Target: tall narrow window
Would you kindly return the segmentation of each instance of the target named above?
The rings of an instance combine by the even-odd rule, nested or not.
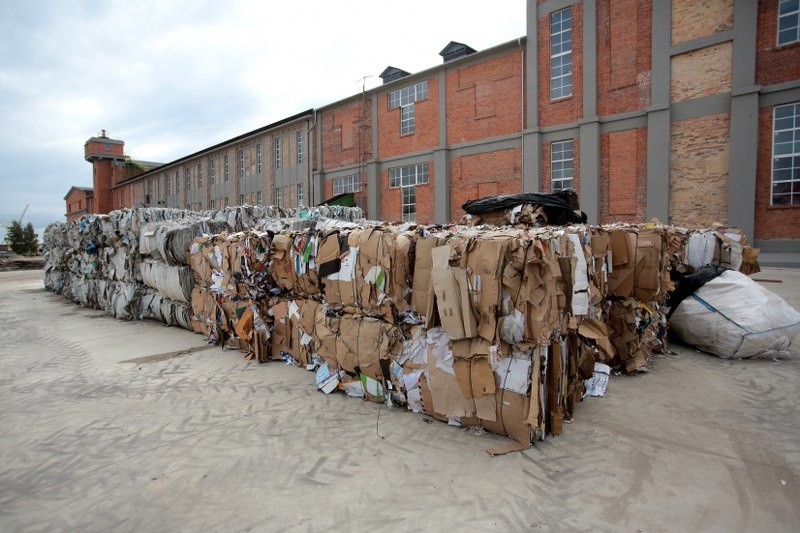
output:
[[[227,182],[229,181],[229,156],[225,153],[223,160],[223,164],[224,170],[223,168],[224,176],[224,181]]]
[[[400,135],[412,134],[415,130],[415,116],[414,103],[428,98],[428,80],[388,93],[388,105],[389,109],[400,108]]]
[[[228,207],[229,205],[229,201],[227,195],[223,200],[223,205],[224,207]]]
[[[550,98],[555,99],[563,98],[572,95],[572,68],[571,9],[569,8],[550,14]]]
[[[191,188],[191,184],[190,167],[185,165],[184,170],[184,174],[185,188],[187,192],[192,189]]]
[[[161,176],[156,177],[156,187],[155,198],[157,202],[161,200]]]
[[[274,140],[275,164],[275,168],[278,169],[282,168],[282,155],[281,138],[279,137]]]
[[[304,140],[302,132],[298,131],[296,134],[296,153],[297,165],[302,165],[304,158]]]
[[[429,184],[429,171],[427,163],[408,165],[389,169],[389,182],[390,188],[401,188],[401,195],[402,221],[412,222],[416,221],[416,185]]]
[[[772,160],[772,184],[771,205],[800,205],[800,102],[774,107],[774,114]]]
[[[177,195],[180,191],[180,185],[179,174],[179,170],[176,170],[175,173],[175,191]]]
[[[203,184],[202,167],[200,163],[198,163],[197,166],[197,182],[198,188],[202,188]]]
[[[278,187],[276,187],[274,191],[274,205],[277,207],[282,207],[283,202],[282,199],[282,188]]]
[[[262,193],[261,191],[257,191],[256,196],[256,203],[257,205],[261,205],[262,201]]]
[[[209,184],[214,186],[216,178],[215,167],[215,161],[213,158],[209,160]]]
[[[297,196],[297,205],[298,207],[304,204],[304,197],[303,184],[299,183],[301,184],[297,184],[296,194]]]
[[[256,144],[256,172],[259,176],[262,172],[262,155],[261,144],[259,143],[260,144]]]
[[[551,183],[553,192],[568,189],[572,189],[572,185],[574,172],[574,163],[573,140],[567,140],[569,141],[555,142],[551,143]]]
[[[239,205],[244,205],[245,203],[245,198],[244,194],[240,194],[239,197]]]
[[[209,203],[209,209],[213,209],[212,210],[216,208],[216,203],[215,199],[211,199]]]
[[[777,44],[780,46],[800,41],[800,2],[797,0],[780,0],[778,22],[778,31]]]
[[[242,149],[240,150],[239,151],[239,178],[243,178],[245,175],[245,161],[244,150]]]
[[[165,195],[170,197],[171,193],[171,180],[169,176],[170,175],[165,175]]]

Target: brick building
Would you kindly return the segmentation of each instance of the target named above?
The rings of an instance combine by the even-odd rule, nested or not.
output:
[[[464,200],[497,194],[575,188],[591,223],[658,219],[681,225],[708,225],[716,221],[743,228],[764,250],[800,250],[800,14],[793,0],[527,0],[527,36],[478,52],[463,43],[451,42],[440,52],[443,63],[415,74],[390,66],[382,72],[383,85],[235,138],[116,185],[114,205],[165,205],[208,209],[227,203],[310,203],[338,193],[353,191],[370,218],[445,223],[460,219]],[[217,180],[225,158],[238,179],[227,185]]]

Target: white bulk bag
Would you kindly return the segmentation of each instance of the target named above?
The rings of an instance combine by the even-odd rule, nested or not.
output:
[[[726,271],[721,275],[710,281],[680,303],[670,319],[670,329],[675,332],[682,341],[706,352],[728,359],[736,359],[752,357],[790,357],[789,345],[800,330],[800,313],[778,296],[739,272]]]

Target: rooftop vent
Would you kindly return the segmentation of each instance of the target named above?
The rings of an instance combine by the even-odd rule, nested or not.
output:
[[[410,75],[410,73],[401,69],[389,66],[380,74],[380,78],[383,80],[383,84],[386,84],[396,80]]]
[[[447,62],[470,54],[477,53],[474,49],[465,44],[454,41],[452,41],[439,53],[443,58],[443,62]]]

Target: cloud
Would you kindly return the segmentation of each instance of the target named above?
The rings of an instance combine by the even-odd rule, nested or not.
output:
[[[64,217],[64,196],[71,185],[91,186],[91,168],[82,158],[83,142],[103,128],[126,143],[126,152],[134,158],[167,162],[312,107],[322,106],[360,91],[362,77],[367,75],[367,88],[380,84],[378,74],[389,64],[414,72],[440,64],[439,51],[451,40],[462,41],[479,50],[521,37],[525,31],[525,3],[515,0],[463,1],[456,4],[418,1],[391,3],[369,1],[333,2],[326,0],[286,3],[247,1],[67,1],[43,0],[33,8],[17,1],[0,4],[0,57],[4,57],[0,80],[0,114],[5,120],[0,135],[0,223],[5,224],[18,217],[27,203],[32,205],[26,219],[39,228]]]

